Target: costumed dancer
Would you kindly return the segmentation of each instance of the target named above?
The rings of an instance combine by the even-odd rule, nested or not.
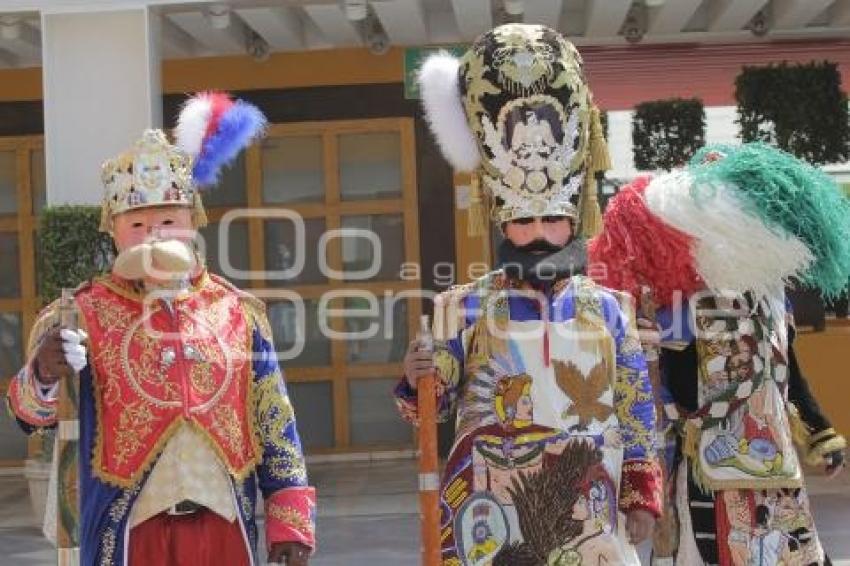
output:
[[[443,565],[639,564],[633,544],[647,537],[660,510],[660,470],[654,458],[655,409],[649,379],[630,307],[583,275],[587,255],[578,231],[591,232],[600,220],[595,197],[595,173],[610,166],[597,111],[586,83],[578,50],[557,32],[543,26],[510,24],[482,34],[460,60],[442,52],[425,61],[419,76],[426,114],[441,149],[456,170],[473,172],[473,185],[482,184],[492,203],[492,215],[507,239],[498,251],[501,268],[470,284],[455,287],[435,299],[434,354],[413,341],[405,358],[405,375],[395,391],[402,417],[417,423],[417,379],[436,368],[439,418],[443,422],[456,414],[456,435],[441,483]],[[472,226],[484,226],[482,194],[473,194]]]
[[[111,274],[80,285],[74,296],[81,331],[59,328],[55,302],[42,311],[30,336],[28,362],[11,381],[7,401],[26,432],[56,426],[55,383],[69,365],[80,374],[80,437],[81,565],[176,565],[231,566],[259,564],[255,517],[257,487],[263,492],[269,560],[304,566],[314,545],[315,491],[309,486],[293,410],[278,363],[263,302],[207,271],[191,249],[197,229],[207,224],[199,188],[216,184],[219,170],[262,132],[266,120],[257,108],[219,93],[204,93],[186,102],[177,129],[179,148],[169,143],[163,130],[147,130],[129,151],[103,164],[102,230],[111,233],[118,252]]]
[[[822,414],[799,369],[793,347],[794,331],[783,289],[794,281],[819,289],[827,298],[843,291],[850,271],[850,204],[827,175],[782,151],[760,144],[717,146],[701,149],[686,168],[651,179],[639,179],[622,189],[609,204],[602,233],[588,246],[592,263],[604,265],[602,283],[639,295],[642,286],[651,287],[661,330],[661,360],[665,414],[676,434],[675,457],[668,484],[679,529],[672,556],[656,557],[658,563],[758,566],[829,564],[814,525],[795,443],[808,465],[823,465],[830,474],[842,468],[846,443]]]

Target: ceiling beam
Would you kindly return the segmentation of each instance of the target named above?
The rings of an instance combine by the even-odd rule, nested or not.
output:
[[[303,22],[303,28],[305,47],[308,50],[323,49],[328,49],[333,48],[333,44],[325,38],[321,31],[316,25],[310,17],[304,17]]]
[[[268,43],[272,51],[290,51],[302,49],[305,45],[303,25],[296,9],[291,7],[283,6],[276,7],[246,8],[236,8],[236,12],[242,20]]]
[[[425,18],[420,0],[372,0],[371,4],[375,12],[392,44],[397,45],[423,45],[429,43],[429,40]]]
[[[205,11],[193,11],[189,12],[170,13],[166,16],[176,25],[188,34],[197,42],[215,54],[229,54],[244,53],[246,48],[246,39],[250,31],[241,19],[234,13],[230,13],[230,23],[224,30],[213,27]]]
[[[490,0],[451,0],[452,5],[458,29],[463,40],[472,41],[480,35],[493,27],[493,19]]]
[[[427,26],[429,33],[429,42],[433,44],[445,44],[460,43],[461,39],[454,13],[450,10],[426,10]]]
[[[653,34],[659,34],[680,33],[699,7],[703,0],[667,0],[661,6],[649,8],[647,32]]]
[[[527,0],[524,4],[524,21],[528,23],[545,25],[552,28],[557,29],[560,22],[560,18],[563,6],[563,0]]]
[[[39,61],[41,54],[41,34],[39,30],[17,16],[2,16],[0,20],[0,48],[12,55],[18,63],[33,63]]]
[[[774,0],[772,5],[773,25],[773,29],[786,29],[803,27],[824,11],[835,0]]]
[[[150,6],[170,5],[175,4],[174,0],[146,0],[142,2],[138,0],[2,0],[2,9],[6,12],[38,12],[51,14],[58,13],[84,13],[110,11],[129,9],[137,9],[141,7]],[[212,0],[200,0],[207,3]]]
[[[163,16],[160,23],[160,36],[163,43],[164,52],[165,56],[170,58],[189,57],[198,55],[201,48],[200,44],[190,35],[167,18]]]
[[[313,5],[305,5],[303,8],[307,14],[328,42],[335,46],[344,46],[359,45],[361,41],[356,29],[346,17],[339,4],[329,4],[317,5]]]
[[[19,66],[21,62],[19,58],[10,52],[5,50],[0,46],[0,68],[11,68]]]
[[[850,0],[837,0],[832,6],[830,10],[831,14],[830,23],[829,25],[833,27],[839,27],[850,26]]]
[[[617,35],[622,26],[632,4],[632,0],[588,0],[585,4],[586,8],[585,21],[586,19],[584,37],[588,38],[597,37],[612,37]]]
[[[728,31],[738,31],[744,28],[748,24],[755,14],[767,4],[769,0],[716,0],[712,5],[709,17],[709,23],[708,30],[713,32]]]

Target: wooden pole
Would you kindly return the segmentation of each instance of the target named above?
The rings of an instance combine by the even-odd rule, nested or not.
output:
[[[439,566],[441,562],[439,487],[436,412],[436,375],[433,372],[418,380],[419,445],[419,482],[421,517],[422,558],[421,562],[423,566]],[[426,343],[429,350],[433,352],[433,340],[427,315],[423,315],[420,320],[420,340]]]
[[[678,521],[669,496],[668,477],[663,477],[664,484],[662,499],[662,514],[655,526],[653,533],[652,556],[653,564],[665,563],[674,557],[678,544]],[[663,422],[664,416],[664,405],[661,395],[662,382],[660,368],[659,346],[655,345],[646,349],[646,359],[655,402],[657,422],[656,433],[659,439],[658,461],[664,475],[666,468],[665,458],[666,442],[666,433]],[[657,309],[649,288],[644,287],[642,291],[641,304],[642,315],[656,326],[657,320]]]
[[[78,418],[79,406],[79,379],[77,373],[70,367],[68,371],[61,379],[60,384],[57,411],[57,438],[58,454],[54,457],[58,458],[57,505],[57,565],[62,566],[80,566],[79,522],[79,487],[78,466],[79,444],[79,422]],[[73,291],[69,289],[63,289],[60,304],[60,324],[62,328],[77,330],[77,325]]]

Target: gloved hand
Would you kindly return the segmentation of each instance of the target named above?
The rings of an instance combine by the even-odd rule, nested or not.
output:
[[[57,382],[69,367],[78,372],[87,365],[87,350],[84,344],[88,337],[83,330],[72,330],[58,327],[48,332],[43,340],[36,355],[37,375],[40,382],[44,385],[51,385]]]

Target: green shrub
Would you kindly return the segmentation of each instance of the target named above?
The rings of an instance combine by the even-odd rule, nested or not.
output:
[[[698,99],[673,99],[644,102],[636,106],[633,117],[633,149],[635,165],[639,170],[669,170],[685,164],[705,142],[705,114],[702,101]]]
[[[789,64],[785,62],[762,67],[745,67],[736,79],[736,98],[738,106],[738,121],[743,141],[762,141],[773,144],[794,155],[815,164],[842,162],[850,158],[850,126],[847,95],[841,89],[841,77],[836,64],[828,62],[813,62],[806,64]]]
[[[108,270],[114,255],[114,247],[110,236],[99,231],[101,208],[97,206],[80,206],[65,205],[46,208],[41,214],[39,228],[39,292],[45,304],[59,297],[63,287],[72,288]]]

